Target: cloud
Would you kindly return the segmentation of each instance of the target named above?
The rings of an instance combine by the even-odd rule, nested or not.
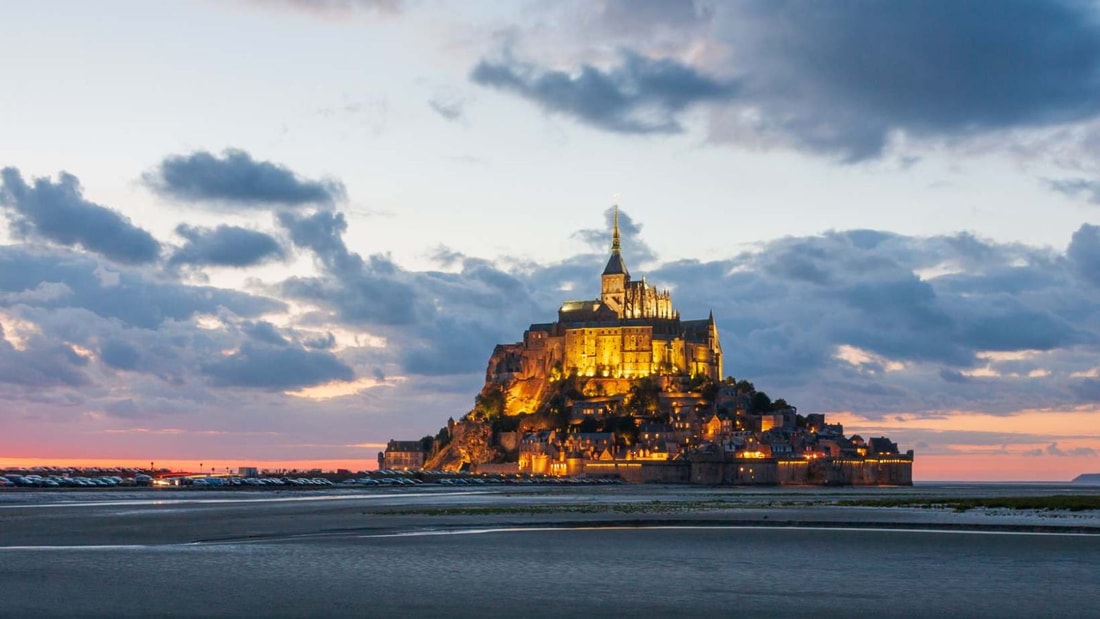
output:
[[[206,286],[192,286],[159,279],[139,270],[125,268],[114,270],[111,278],[98,277],[104,266],[93,257],[63,250],[52,252],[32,251],[23,246],[0,246],[0,307],[6,306],[1,300],[8,299],[8,304],[51,309],[77,307],[102,317],[116,320],[126,325],[153,330],[169,320],[187,320],[198,314],[216,314],[224,308],[240,316],[253,316],[268,312],[284,310],[286,306],[280,301],[236,291]],[[32,291],[39,291],[47,284],[54,287],[63,286],[68,292],[62,295],[25,294]]]
[[[892,131],[953,139],[962,136],[1010,128],[1047,126],[1093,118],[1100,109],[1100,85],[1092,77],[1100,66],[1100,30],[1088,3],[1007,1],[995,4],[913,0],[887,3],[859,2],[821,4],[797,0],[789,2],[751,2],[725,16],[723,33],[732,46],[732,60],[742,73],[759,119],[740,125],[766,138],[788,139],[804,149],[837,154],[852,161],[880,155]],[[723,119],[737,126],[734,113]]]
[[[302,341],[304,346],[311,349],[326,350],[333,349],[336,345],[335,337],[332,332],[327,332],[324,336],[320,336],[313,338],[307,338]],[[384,376],[380,376],[380,380],[384,380]]]
[[[712,8],[690,0],[604,0],[587,7],[593,11],[586,19],[593,22],[605,31],[627,34],[636,37],[664,37],[671,33],[682,32],[694,33],[711,22],[713,17]]]
[[[223,224],[213,228],[198,227],[181,224],[174,231],[188,241],[184,245],[176,250],[168,261],[170,265],[245,267],[284,257],[284,253],[278,242],[271,236],[261,232]]]
[[[348,250],[341,237],[348,227],[342,214],[320,211],[308,216],[301,217],[288,213],[280,213],[280,222],[288,231],[295,245],[313,251],[325,272],[322,276],[289,278],[280,284],[281,291],[290,297],[319,303],[337,312],[341,319],[353,324],[380,324],[387,325],[410,324],[415,321],[418,301],[414,287],[410,285],[404,273],[385,256],[375,255],[366,260],[359,255]]]
[[[278,213],[278,222],[290,235],[291,240],[295,246],[311,250],[327,269],[342,272],[354,271],[363,268],[363,262],[361,257],[349,251],[343,241],[342,236],[347,231],[347,222],[343,213],[332,211],[318,211],[308,215],[303,215],[287,212]]]
[[[302,178],[285,166],[271,162],[254,160],[249,153],[236,149],[226,149],[219,157],[207,151],[197,151],[187,155],[168,156],[153,170],[142,176],[146,186],[162,196],[182,201],[207,205],[251,208],[288,207],[299,207],[312,204],[330,204],[344,200],[347,192],[341,182],[333,180],[310,180]]]
[[[616,0],[564,8],[554,15],[571,35],[545,28],[543,19],[513,31],[508,50],[522,49],[528,62],[480,60],[471,74],[476,83],[514,92],[549,112],[571,116],[591,126],[617,133],[676,133],[682,130],[679,112],[695,103],[707,103],[706,134],[712,143],[751,149],[789,148],[850,162],[880,158],[892,143],[977,144],[982,138],[1017,141],[1016,132],[1071,127],[1097,120],[1100,109],[1100,26],[1091,3],[1073,0],[981,2],[942,0],[819,2],[812,0],[751,0],[733,3],[685,2],[626,2]],[[623,62],[609,69],[591,65],[610,47],[622,49]],[[646,67],[662,67],[660,85],[650,84]],[[1019,140],[1020,149],[1036,148],[1035,140]],[[1053,140],[1046,148],[1064,148],[1066,140]]]
[[[642,225],[635,222],[626,211],[619,209],[619,223],[622,251],[625,260],[630,264],[639,265],[655,259],[657,255],[641,237]],[[608,208],[603,213],[606,227],[597,229],[583,229],[574,233],[573,237],[582,241],[594,251],[609,254],[613,227],[614,208]]]
[[[633,276],[674,283],[673,300],[684,318],[703,317],[712,309],[722,334],[726,373],[748,378],[775,397],[783,397],[806,410],[848,410],[871,416],[913,411],[978,410],[1001,413],[1028,407],[1072,406],[1097,400],[1099,392],[1072,373],[1090,370],[1100,335],[1100,294],[1095,286],[1081,286],[1079,274],[1083,242],[1077,234],[1066,254],[1015,244],[1001,244],[964,234],[922,238],[872,231],[835,231],[818,236],[780,239],[759,245],[750,253],[707,261],[688,260],[658,264],[644,272],[634,269]],[[859,349],[878,362],[855,365],[837,357],[843,346]],[[556,277],[528,285],[535,289],[554,286]],[[936,277],[921,277],[930,270],[947,273]]]
[[[450,96],[439,96],[429,99],[428,104],[430,108],[446,120],[451,121],[460,121],[464,118],[465,112],[465,101],[461,98]]]
[[[307,350],[299,347],[278,347],[257,345],[245,342],[238,350],[223,358],[207,362],[202,369],[213,385],[221,387],[244,387],[283,390],[311,386],[337,380],[350,381],[356,376],[350,367],[330,353]]]
[[[533,296],[521,277],[505,271],[491,263],[442,248],[436,249],[436,259],[461,269],[457,273],[406,271],[385,255],[362,256],[348,249],[343,239],[348,224],[340,212],[318,211],[310,214],[280,213],[278,218],[296,246],[313,252],[321,272],[317,276],[288,278],[277,286],[281,293],[300,302],[317,307],[343,323],[371,329],[386,337],[388,359],[410,374],[440,375],[482,371],[495,342],[516,338],[535,315]]]
[[[353,324],[403,325],[415,323],[421,301],[414,286],[410,282],[410,276],[385,256],[374,255],[365,260],[359,254],[349,251],[342,239],[348,225],[342,213],[318,211],[307,216],[284,212],[279,214],[279,222],[288,232],[294,245],[313,252],[324,272],[322,276],[289,278],[279,285],[283,293],[293,298],[319,303],[333,311],[343,320]]]
[[[1090,180],[1082,178],[1066,178],[1064,179],[1041,179],[1050,189],[1054,191],[1070,197],[1077,197],[1078,195],[1085,194],[1089,203],[1100,204],[1100,182]]]
[[[1071,390],[1084,402],[1100,402],[1100,379],[1094,378],[1084,378],[1073,382],[1070,386]]]
[[[1067,255],[1081,277],[1095,285],[1100,286],[1100,227],[1084,223],[1073,235],[1067,251]]]
[[[947,368],[940,370],[939,374],[942,379],[948,382],[964,384],[970,381],[970,379],[957,370],[951,370]]]
[[[276,346],[287,346],[290,342],[278,332],[278,329],[270,322],[261,320],[254,322],[246,321],[241,324],[241,330],[247,335],[257,341]]]
[[[59,173],[56,184],[45,178],[36,178],[29,187],[16,168],[8,167],[0,171],[0,206],[5,207],[10,216],[12,234],[18,239],[41,238],[69,247],[78,246],[118,262],[128,264],[143,264],[157,261],[161,245],[150,233],[134,225],[128,218],[113,210],[86,200],[77,177],[65,172]]]
[[[6,339],[0,338],[0,383],[34,390],[61,387],[81,387],[89,382],[86,372],[87,358],[79,354],[69,345],[50,341],[46,338],[36,337],[31,340],[25,350],[17,350]],[[0,325],[0,336],[4,333]]]
[[[1079,447],[1066,450],[1059,448],[1057,442],[1053,442],[1043,449],[1035,449],[1025,452],[1024,455],[1033,456],[1044,456],[1064,457],[1097,456],[1096,450],[1088,447]]]
[[[531,64],[519,63],[509,57],[497,62],[483,60],[471,71],[470,78],[476,84],[513,92],[552,113],[564,114],[589,125],[612,132],[628,134],[663,134],[680,133],[683,129],[677,117],[681,112],[698,103],[730,99],[737,91],[736,85],[712,78],[674,59],[652,59],[624,50],[619,64],[605,71],[585,63],[572,72],[544,69]]]
[[[0,345],[0,397],[41,406],[137,417],[220,410],[273,414],[287,403],[283,392],[369,377],[371,384],[391,375],[393,388],[360,395],[421,410],[446,402],[450,414],[461,414],[477,388],[494,345],[518,341],[529,324],[554,320],[559,303],[568,298],[596,298],[609,247],[611,209],[598,226],[574,233],[591,250],[556,262],[540,263],[508,258],[494,262],[440,247],[433,256],[443,270],[409,270],[384,254],[358,254],[344,242],[350,222],[328,204],[277,211],[275,221],[293,249],[313,256],[315,272],[260,284],[270,297],[180,282],[167,268],[173,263],[203,266],[239,260],[219,256],[219,251],[256,256],[239,237],[269,247],[275,237],[241,228],[180,226],[190,260],[136,267],[116,264],[90,253],[58,247],[0,246],[0,323],[7,332]],[[1093,372],[1100,338],[1100,266],[1100,227],[1082,225],[1063,251],[990,241],[968,233],[918,238],[872,230],[831,231],[821,235],[776,239],[737,255],[661,263],[645,242],[643,227],[621,211],[623,246],[634,277],[672,285],[674,301],[684,319],[703,318],[713,309],[724,342],[726,371],[798,406],[803,412],[848,411],[871,417],[964,410],[1009,414],[1020,409],[1071,407],[1100,402],[1100,388]],[[339,407],[335,401],[295,401],[295,406]],[[418,384],[424,393],[411,394],[405,384]]]
[[[109,340],[103,344],[100,350],[100,358],[108,365],[116,369],[133,370],[137,368],[138,362],[140,357],[140,353],[136,347],[124,341],[116,340]]]
[[[245,0],[255,7],[267,9],[274,8],[299,11],[319,17],[328,18],[341,18],[354,14],[361,13],[385,15],[394,15],[402,12],[405,4],[404,0]]]

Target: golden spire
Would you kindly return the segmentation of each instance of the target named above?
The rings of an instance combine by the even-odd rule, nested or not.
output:
[[[613,254],[619,254],[621,248],[619,227],[618,208],[617,204],[614,205],[613,220],[613,233],[611,250]]]

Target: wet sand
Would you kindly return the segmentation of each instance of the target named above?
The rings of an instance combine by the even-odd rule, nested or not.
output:
[[[834,503],[887,498],[1046,496],[1057,494],[1100,494],[1100,488],[1037,485],[1019,486],[950,486],[858,489],[782,488],[757,490],[671,486],[560,487],[452,489],[429,486],[403,489],[257,492],[156,490],[0,493],[0,546],[146,544],[171,544],[308,535],[387,533],[476,527],[617,525],[678,524],[701,526],[799,526],[1100,533],[1100,513],[978,509],[959,512],[949,509],[845,506]]]
[[[0,616],[559,616],[678,616],[716,613],[726,616],[847,616],[870,613],[897,616],[1093,616],[1100,585],[1100,514],[836,506],[835,501],[893,497],[1046,495],[1089,490],[1046,486],[867,489],[755,489],[621,486],[464,489],[424,488],[316,492],[146,491],[0,494]]]

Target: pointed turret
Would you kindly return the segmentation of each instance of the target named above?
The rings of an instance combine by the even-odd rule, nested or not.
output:
[[[621,256],[621,240],[619,227],[618,208],[615,204],[613,215],[613,231],[611,249],[611,255],[602,275],[623,275],[630,276]]]
[[[630,279],[629,274],[621,256],[621,240],[618,219],[618,208],[615,204],[613,215],[613,229],[611,249],[611,256],[602,274],[601,295],[601,301],[622,319],[624,315],[626,289]]]
[[[619,227],[618,208],[616,203],[613,208],[613,232],[611,249],[612,253],[619,253],[621,249],[621,243]]]

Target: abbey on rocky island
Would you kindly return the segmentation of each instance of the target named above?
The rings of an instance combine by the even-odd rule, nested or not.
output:
[[[722,354],[718,331],[713,317],[683,321],[673,306],[670,292],[631,278],[622,254],[617,207],[615,211],[610,256],[601,278],[601,293],[599,299],[564,302],[560,308],[557,322],[532,324],[526,331],[522,342],[496,346],[486,377],[497,384],[546,377],[553,379],[571,375],[596,378],[633,379],[656,375],[704,376],[716,382],[722,378]],[[509,403],[508,414],[533,411],[515,408],[530,403],[526,397]]]
[[[555,322],[531,324],[520,342],[496,345],[487,367],[485,381],[472,409],[456,423],[452,418],[438,434],[410,442],[392,441],[380,458],[380,468],[409,467],[448,471],[470,466],[478,471],[526,475],[609,477],[631,482],[764,485],[912,485],[913,451],[902,453],[888,437],[845,436],[842,424],[826,423],[825,413],[802,414],[782,398],[773,400],[749,381],[724,376],[722,350],[714,317],[682,321],[669,292],[631,278],[622,256],[617,206],[614,211],[610,256],[602,273],[599,298],[562,303]]]

